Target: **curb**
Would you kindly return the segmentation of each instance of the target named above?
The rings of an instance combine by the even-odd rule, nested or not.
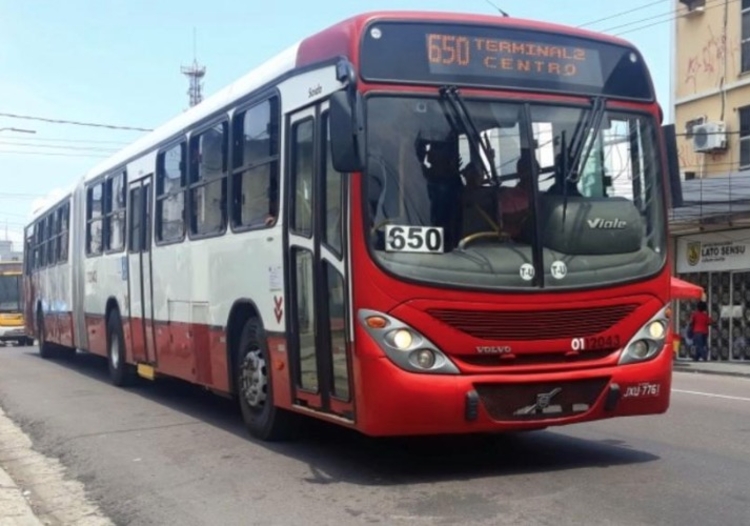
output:
[[[87,526],[113,526],[113,522],[103,515],[99,508],[86,497],[84,485],[79,481],[65,478],[65,468],[58,459],[50,458],[33,449],[33,444],[29,436],[8,417],[0,406],[0,480],[0,526],[41,526],[45,524],[53,524]]]
[[[750,371],[746,372],[729,371],[711,370],[694,368],[689,365],[683,365],[673,364],[673,372],[678,372],[696,374],[702,374],[733,377],[744,378],[750,378]]]
[[[10,526],[43,526],[43,523],[37,518],[26,499],[22,491],[4,470],[0,466],[0,501],[3,505],[2,516],[0,516],[0,524]]]

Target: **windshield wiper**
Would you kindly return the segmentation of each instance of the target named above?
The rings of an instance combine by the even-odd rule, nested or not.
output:
[[[586,118],[576,127],[569,151],[565,151],[566,147],[564,135],[561,147],[563,154],[563,177],[562,181],[563,187],[563,227],[566,218],[568,191],[569,183],[577,184],[580,179],[581,171],[578,167],[586,163],[596,140],[596,136],[599,132],[606,108],[606,99],[602,97],[595,97],[593,102],[591,111],[587,113]],[[584,150],[589,136],[593,137],[588,143],[584,155]]]
[[[489,144],[482,141],[481,135],[476,126],[463,100],[455,86],[442,86],[440,90],[441,97],[448,102],[453,112],[453,116],[463,129],[469,143],[472,152],[472,156],[481,159],[480,150],[485,156],[490,167],[490,175],[494,184],[498,186],[499,182],[494,160],[494,154]],[[483,173],[488,173],[483,163],[479,163]],[[449,122],[453,123],[449,118]]]
[[[564,174],[565,181],[578,182],[578,177],[573,178],[574,170],[575,172],[582,158],[584,163],[587,160],[595,140],[589,142],[585,155],[583,155],[583,150],[590,132],[593,137],[598,133],[605,111],[606,103],[606,99],[599,97],[593,99],[592,111],[588,112],[585,119],[577,126],[571,143],[569,152],[562,152],[568,154],[567,170]]]

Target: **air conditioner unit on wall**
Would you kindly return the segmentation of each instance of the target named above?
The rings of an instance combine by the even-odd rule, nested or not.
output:
[[[698,14],[702,14],[705,10],[705,0],[679,0],[687,9],[687,13],[684,14],[687,16],[692,16]]]
[[[693,127],[693,135],[692,142],[694,152],[712,152],[726,149],[727,145],[726,136],[726,125],[722,122],[709,122]]]

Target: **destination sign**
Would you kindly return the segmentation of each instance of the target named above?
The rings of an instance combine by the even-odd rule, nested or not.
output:
[[[440,33],[427,33],[426,38],[426,49],[430,73],[437,74],[480,76],[496,76],[535,79],[569,82],[595,86],[602,86],[602,74],[599,54],[595,49],[554,45],[530,41],[524,41],[478,37]]]
[[[628,47],[580,37],[517,28],[429,23],[395,22],[376,22],[367,27],[361,45],[360,69],[363,78],[370,81],[466,85],[606,96],[653,101],[653,91],[649,73],[639,53]]]

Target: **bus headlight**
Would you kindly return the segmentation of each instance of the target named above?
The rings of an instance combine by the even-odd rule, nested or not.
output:
[[[411,347],[414,341],[414,337],[411,331],[406,329],[400,329],[393,331],[386,336],[392,345],[401,350],[407,349]]]
[[[665,306],[636,332],[623,350],[620,357],[619,364],[625,364],[641,362],[651,359],[658,355],[664,347],[669,321],[668,317],[669,311],[669,306]]]
[[[389,359],[400,368],[413,372],[441,374],[459,374],[459,370],[442,351],[420,333],[398,319],[376,311],[361,309],[358,314],[363,327],[372,336]],[[371,323],[372,319],[383,320],[383,322]]]
[[[651,322],[648,326],[648,331],[651,338],[656,340],[663,339],[666,332],[665,325],[660,321],[655,321]]]
[[[432,350],[428,349],[423,349],[412,353],[412,359],[415,361],[417,366],[423,369],[427,370],[433,367],[436,362],[436,358],[435,354]]]
[[[648,342],[644,340],[639,340],[630,345],[630,352],[635,358],[639,359],[643,359],[647,357],[650,350],[650,347]]]

